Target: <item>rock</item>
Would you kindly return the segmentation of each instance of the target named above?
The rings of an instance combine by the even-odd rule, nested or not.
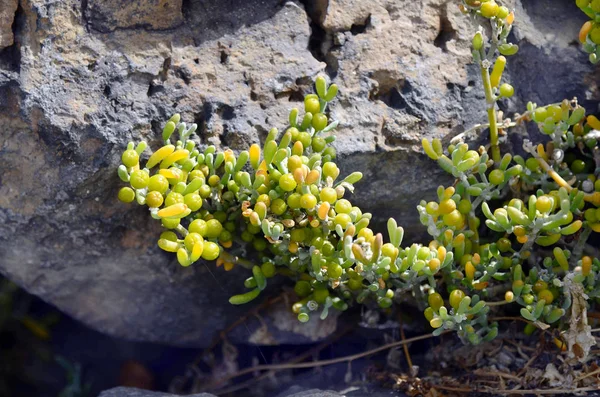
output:
[[[310,389],[306,390],[299,386],[295,386],[277,396],[280,397],[338,397],[343,396],[335,391],[322,390],[318,389]]]
[[[125,4],[112,0],[51,2],[32,0],[21,3],[15,20],[17,45],[0,53],[0,213],[0,271],[26,289],[96,329],[125,338],[182,345],[207,346],[219,332],[255,306],[231,307],[227,297],[244,290],[245,271],[224,272],[210,263],[184,268],[155,245],[160,230],[144,210],[118,203],[115,198],[120,185],[115,170],[127,141],[145,139],[156,149],[163,121],[178,111],[186,122],[199,124],[199,142],[240,150],[264,138],[271,127],[286,128],[287,113],[310,89],[314,76],[325,72],[340,88],[340,97],[330,108],[332,117],[342,120],[336,144],[343,173],[359,170],[366,175],[351,200],[373,214],[377,225],[393,214],[406,229],[408,240],[424,232],[414,210],[420,199],[434,197],[434,188],[450,179],[420,151],[421,137],[451,137],[485,118],[478,72],[470,65],[469,41],[475,26],[450,3],[440,0],[402,2],[383,0],[305,0],[303,5],[272,0],[249,0],[244,2],[139,0]],[[597,72],[587,61],[585,54],[566,37],[577,39],[577,28],[586,18],[571,2],[535,0],[516,3],[517,21],[515,36],[523,50],[509,61],[508,71],[518,94],[502,105],[509,112],[522,110],[529,98],[543,104],[576,95],[593,111],[598,101]],[[300,335],[297,328],[280,320],[281,309],[264,310],[266,329],[254,318],[235,332],[233,340],[261,343],[307,343],[335,330],[335,323]],[[2,38],[11,31],[14,1],[0,0],[11,22],[0,19]],[[278,294],[280,286],[271,284],[266,294]],[[522,136],[517,132],[509,140],[517,147]],[[547,22],[547,9],[553,9],[552,22]]]
[[[124,387],[118,387],[102,392],[99,397],[175,397],[175,395],[173,394],[158,392],[154,392],[140,389]],[[214,397],[214,394],[204,393],[189,395],[189,397]]]
[[[13,44],[13,23],[15,15],[18,5],[18,0],[0,0],[0,50]]]
[[[119,29],[144,28],[142,29],[161,30],[175,28],[183,22],[182,7],[182,0],[139,0],[124,2],[117,0],[92,0],[87,3],[88,21],[93,29],[103,32],[109,32]]]

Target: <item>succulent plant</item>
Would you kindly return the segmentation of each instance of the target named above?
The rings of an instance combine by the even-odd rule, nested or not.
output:
[[[437,200],[419,203],[417,211],[432,240],[426,243],[402,246],[404,231],[393,218],[387,222],[387,238],[368,227],[372,216],[351,203],[348,196],[363,176],[359,171],[342,177],[335,162],[334,131],[339,121],[330,120],[326,108],[335,98],[339,87],[318,76],[315,82],[316,93],[304,98],[304,113],[292,108],[287,129],[282,133],[272,128],[262,147],[256,144],[239,153],[210,146],[200,149],[192,139],[197,125],[186,126],[177,114],[165,123],[162,136],[165,143],[142,164],[146,143],[128,143],[117,175],[130,185],[119,190],[119,200],[147,206],[151,216],[166,228],[157,241],[160,249],[175,253],[181,266],[188,266],[204,258],[229,271],[237,264],[252,271],[244,286],[248,291],[231,297],[231,304],[244,304],[258,297],[272,277],[279,275],[294,279],[297,298],[291,309],[303,323],[315,314],[324,319],[332,309],[342,311],[354,304],[376,305],[386,311],[407,295],[413,296],[437,336],[444,330],[456,330],[463,341],[475,344],[493,339],[498,333],[498,324],[489,318],[491,307],[501,305],[521,305],[521,315],[539,328],[568,327],[574,295],[579,286],[592,304],[600,297],[599,260],[585,254],[585,242],[592,233],[600,233],[600,156],[597,139],[600,121],[572,100],[544,106],[529,103],[526,111],[513,119],[503,119],[496,102],[513,95],[514,88],[502,80],[507,58],[517,52],[519,47],[507,41],[515,17],[514,12],[494,1],[464,0],[461,6],[463,13],[489,21],[491,36],[486,38],[483,29],[473,34],[473,59],[480,67],[486,99],[490,138],[489,147],[472,148],[456,139],[445,149],[439,139],[421,141],[425,154],[456,179],[453,186],[437,188]],[[501,152],[502,138],[511,127],[533,121],[548,138],[547,144],[523,144],[526,157]],[[595,1],[585,3],[584,10],[593,9]]]
[[[579,33],[579,39],[583,46],[584,51],[589,54],[589,59],[591,63],[596,64],[600,61],[600,0],[576,0],[577,6],[591,19],[585,22],[582,26]]]

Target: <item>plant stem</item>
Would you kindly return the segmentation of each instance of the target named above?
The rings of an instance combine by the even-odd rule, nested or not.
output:
[[[498,144],[498,131],[496,115],[496,108],[495,99],[493,95],[490,79],[489,68],[484,66],[481,61],[480,67],[486,99],[489,124],[490,138],[491,152],[494,163],[499,164],[501,160],[500,151]]]

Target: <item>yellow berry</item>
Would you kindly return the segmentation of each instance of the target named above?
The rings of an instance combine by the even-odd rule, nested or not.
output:
[[[460,304],[460,303],[465,296],[465,293],[461,290],[459,289],[455,289],[457,290],[452,291],[450,295],[449,300],[451,307],[457,310]]]
[[[494,0],[483,3],[480,9],[481,15],[486,18],[490,18],[494,17],[498,14],[499,8],[499,6],[493,1]]]

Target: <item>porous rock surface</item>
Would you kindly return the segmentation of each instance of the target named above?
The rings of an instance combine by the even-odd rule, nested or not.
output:
[[[125,387],[118,387],[108,390],[104,391],[100,393],[99,397],[175,397],[175,395],[166,393],[159,392],[155,392],[133,388]],[[189,395],[189,397],[214,397],[214,394],[204,393]]]
[[[360,169],[365,176],[353,201],[374,214],[377,223],[392,215],[407,228],[409,238],[422,233],[414,208],[421,197],[430,198],[436,186],[449,180],[420,152],[421,137],[447,137],[485,120],[478,71],[470,65],[469,41],[476,24],[460,14],[455,3],[444,0],[306,0],[300,3],[265,0],[225,2],[218,0],[137,0],[129,2],[110,0],[18,0],[0,0],[0,271],[21,286],[96,329],[129,339],[204,346],[221,330],[253,306],[230,307],[228,297],[243,290],[244,271],[223,272],[210,263],[181,268],[174,256],[160,251],[155,242],[161,230],[144,209],[117,203],[116,194],[121,185],[115,173],[127,141],[145,139],[156,149],[163,121],[178,111],[187,123],[197,122],[200,143],[241,150],[263,139],[270,127],[284,129],[290,107],[299,107],[316,74],[326,74],[341,87],[339,99],[331,106],[331,117],[341,120],[336,145],[343,174]],[[547,0],[518,1],[516,37],[522,51],[509,62],[509,72],[518,94],[503,105],[517,111],[529,100],[549,102],[576,95],[589,105],[598,101],[597,76],[576,44],[578,27],[585,19],[572,2]],[[235,337],[257,343],[300,342],[322,337],[336,326],[314,327],[300,337],[283,309],[263,314],[269,333],[253,324]]]

